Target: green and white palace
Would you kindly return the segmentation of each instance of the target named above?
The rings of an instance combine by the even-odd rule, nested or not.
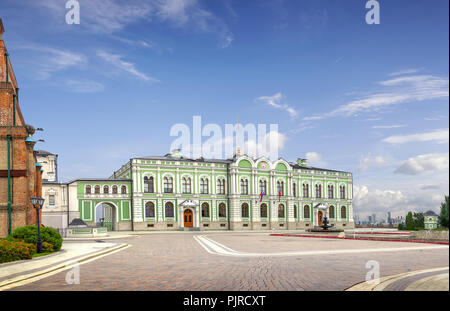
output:
[[[354,228],[352,201],[352,173],[308,166],[305,159],[299,159],[296,163],[288,162],[281,158],[276,161],[271,161],[266,158],[253,159],[245,155],[236,155],[231,159],[223,160],[183,158],[177,150],[164,156],[133,158],[106,179],[79,179],[66,183],[59,183],[54,178],[43,182],[43,194],[46,200],[43,212],[43,224],[59,228],[65,228],[76,218],[80,218],[87,224],[93,226],[106,226],[110,230],[234,230],[309,229],[322,224],[323,218],[327,216],[331,224],[343,229]],[[41,160],[45,171],[56,172],[51,168],[46,168],[45,156]]]

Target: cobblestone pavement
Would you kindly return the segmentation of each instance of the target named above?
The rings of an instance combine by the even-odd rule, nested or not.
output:
[[[317,290],[343,290],[357,283],[364,281],[368,271],[365,266],[367,261],[376,259],[380,264],[380,277],[417,270],[449,266],[449,248],[382,252],[376,252],[280,257],[243,257],[221,256],[209,253],[193,239],[194,235],[205,235],[229,247],[241,251],[268,253],[275,251],[341,249],[395,247],[399,247],[396,242],[386,242],[277,237],[272,237],[267,233],[202,233],[158,234],[147,235],[114,242],[125,242],[134,246],[127,249],[80,266],[80,284],[67,285],[65,281],[66,271],[11,290],[186,290],[190,291],[205,290],[229,291],[234,290],[279,290],[286,291]],[[403,243],[401,247],[409,247],[419,245],[412,243]]]

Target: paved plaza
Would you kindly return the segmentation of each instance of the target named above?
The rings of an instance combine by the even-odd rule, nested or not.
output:
[[[216,232],[181,232],[144,234],[115,240],[114,243],[126,243],[132,246],[80,265],[80,284],[66,284],[66,270],[29,284],[9,289],[18,291],[43,290],[173,290],[191,291],[206,290],[230,291],[237,290],[260,291],[345,290],[365,280],[367,272],[366,263],[371,260],[379,262],[381,278],[415,271],[449,267],[449,245],[378,241],[369,241],[273,236],[268,233]],[[448,283],[448,270],[443,269],[438,276],[440,282]],[[389,285],[386,289],[399,290],[405,289],[408,285],[403,281],[401,286]],[[424,272],[424,278],[436,277],[436,273]],[[408,277],[411,282],[420,281],[416,275]]]

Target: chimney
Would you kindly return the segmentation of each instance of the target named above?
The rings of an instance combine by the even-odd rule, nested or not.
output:
[[[0,38],[1,40],[4,32],[5,32],[4,28],[1,17],[0,19]]]

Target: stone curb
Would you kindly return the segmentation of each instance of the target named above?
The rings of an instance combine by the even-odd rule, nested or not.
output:
[[[423,270],[413,271],[408,272],[400,274],[388,276],[380,278],[378,284],[371,284],[365,281],[355,284],[343,291],[379,291],[384,289],[385,287],[394,282],[410,276],[429,272],[440,271],[444,271],[449,269],[449,267],[445,267],[441,268],[436,268]]]
[[[85,263],[84,262],[121,249],[130,246],[129,244],[123,243],[114,247],[104,250],[102,250],[93,254],[89,254],[77,259],[70,260],[70,259],[63,263],[57,265],[53,267],[32,273],[20,276],[0,282],[0,291],[7,290],[16,283],[23,281],[55,272],[59,270],[63,271],[72,265]]]

